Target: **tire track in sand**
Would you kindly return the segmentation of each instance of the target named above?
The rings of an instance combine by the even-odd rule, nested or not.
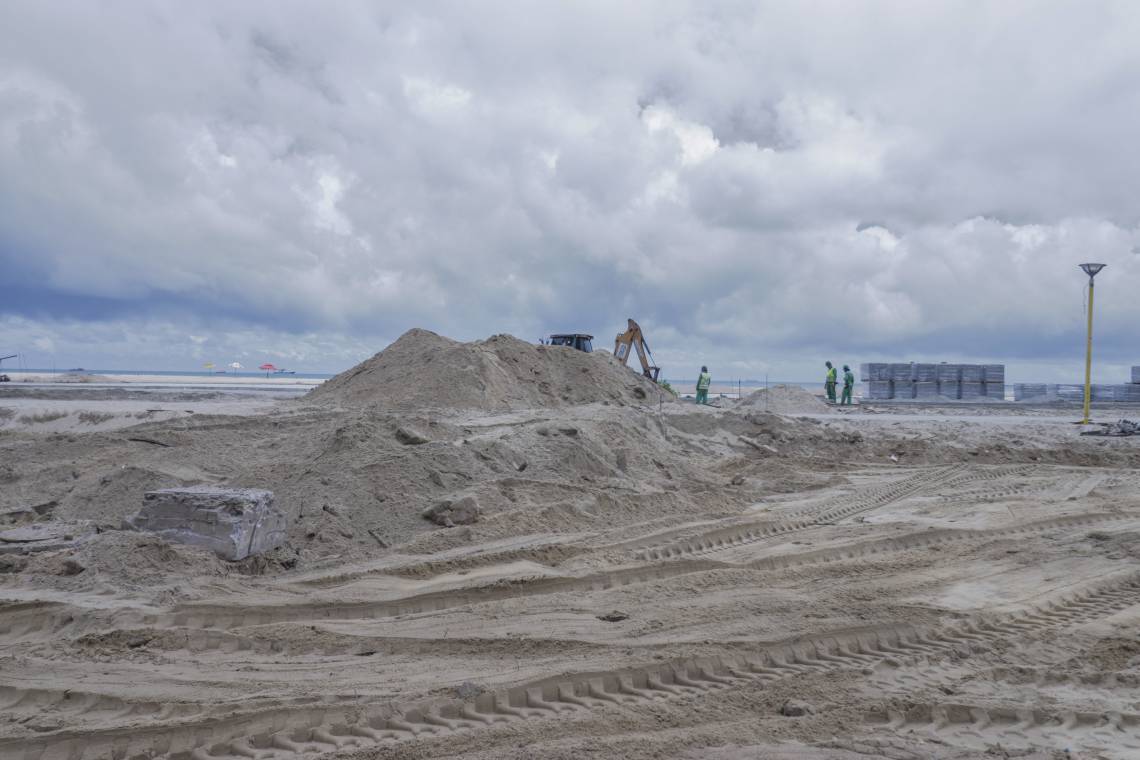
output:
[[[770,537],[802,530],[820,525],[834,523],[860,513],[870,511],[918,494],[936,485],[943,485],[957,477],[967,477],[968,473],[959,475],[963,466],[954,465],[930,469],[908,477],[862,491],[848,497],[836,497],[814,507],[792,512],[788,519],[773,521],[759,521],[710,530],[681,540],[652,545],[640,549],[635,555],[641,559],[662,559],[684,556],[697,556],[717,551],[729,546],[737,546]]]
[[[1020,707],[992,706],[938,702],[912,704],[903,709],[897,706],[881,707],[873,710],[866,716],[866,722],[877,730],[923,734],[943,740],[952,739],[968,746],[985,746],[999,744],[1004,747],[1052,747],[1058,749],[1124,748],[1129,754],[1140,751],[1140,714],[1115,712],[1053,711]]]
[[[332,604],[306,603],[257,607],[190,603],[165,614],[139,611],[113,612],[101,617],[97,611],[72,608],[66,605],[24,605],[16,612],[0,615],[0,637],[7,643],[37,639],[47,634],[58,636],[91,634],[97,631],[166,628],[188,629],[186,648],[202,651],[213,649],[244,652],[256,646],[242,642],[242,637],[198,636],[195,631],[224,630],[286,622],[332,620],[367,620],[444,611],[464,606],[561,593],[597,592],[717,570],[759,569],[774,570],[852,560],[936,546],[979,543],[1052,531],[1140,521],[1140,517],[1117,514],[1095,514],[1058,517],[1012,527],[981,530],[931,529],[897,537],[762,558],[744,563],[719,562],[711,560],[678,560],[575,577],[544,578],[427,593],[390,600]],[[764,538],[747,536],[742,540],[716,547],[718,552]]]
[[[400,706],[355,705],[282,709],[227,719],[143,728],[128,727],[0,741],[0,756],[17,760],[94,760],[98,758],[167,758],[171,760],[291,760],[313,754],[380,746],[462,733],[502,724],[554,718],[595,710],[637,706],[751,684],[759,685],[794,676],[841,670],[871,671],[874,666],[922,657],[933,658],[968,650],[990,648],[997,642],[1048,628],[1079,625],[1140,604],[1140,573],[1115,577],[1018,612],[974,617],[951,625],[924,627],[902,624],[820,634],[723,656],[694,658],[611,671],[563,674],[468,699],[428,700]],[[1112,723],[1130,737],[1136,732],[1131,716]]]

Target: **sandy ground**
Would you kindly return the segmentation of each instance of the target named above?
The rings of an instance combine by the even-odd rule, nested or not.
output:
[[[595,757],[832,760],[867,758],[1138,758],[1140,739],[1140,440],[1080,437],[1070,409],[1018,406],[821,409],[794,393],[767,400],[784,414],[757,412],[755,400],[720,409],[642,399],[632,383],[625,399],[487,410],[361,407],[299,399],[212,397],[194,402],[194,414],[134,419],[136,400],[77,398],[68,428],[8,422],[0,432],[0,513],[8,525],[68,525],[85,538],[72,548],[0,557],[0,758],[566,758]],[[195,482],[271,487],[291,522],[289,543],[268,556],[230,565],[204,552],[116,529],[149,488]],[[440,528],[418,517],[423,506],[460,495],[476,496],[484,516],[474,525]],[[406,446],[393,435],[401,427],[423,431],[427,444]],[[77,421],[79,409],[115,417],[88,430]],[[1140,416],[1115,406],[1101,416]]]

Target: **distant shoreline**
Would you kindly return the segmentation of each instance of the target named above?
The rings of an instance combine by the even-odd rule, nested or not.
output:
[[[53,374],[33,371],[5,372],[13,383],[46,384],[137,384],[183,386],[190,385],[273,385],[314,387],[324,382],[324,377],[302,377],[295,375],[287,375],[218,374],[171,373],[155,374],[138,374],[58,372]]]

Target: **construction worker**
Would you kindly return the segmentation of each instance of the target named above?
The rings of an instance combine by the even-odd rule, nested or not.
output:
[[[837,371],[830,361],[826,361],[827,373],[825,383],[826,396],[829,403],[836,404]]]
[[[696,404],[708,404],[708,393],[711,382],[711,376],[708,372],[707,366],[702,366],[700,375],[697,381],[696,390]]]
[[[848,365],[844,365],[843,387],[840,405],[852,405],[852,394],[855,378],[853,373]]]

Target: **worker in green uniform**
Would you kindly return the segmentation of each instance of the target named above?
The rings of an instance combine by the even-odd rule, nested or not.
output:
[[[708,372],[707,366],[702,366],[696,387],[696,404],[708,404],[708,391],[711,384],[711,376]]]
[[[855,378],[853,373],[848,365],[844,365],[843,386],[840,405],[852,405],[852,394]]]
[[[825,383],[825,387],[827,398],[829,403],[836,404],[837,371],[830,361],[825,362],[827,369],[827,373]]]

